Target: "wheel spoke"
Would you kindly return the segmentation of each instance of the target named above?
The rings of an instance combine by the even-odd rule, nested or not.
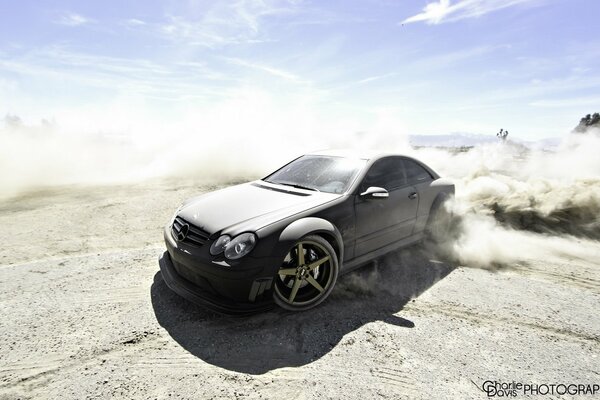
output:
[[[297,278],[296,278],[293,285],[291,292],[291,293],[288,299],[290,303],[293,303],[301,283],[301,279]]]
[[[297,269],[295,268],[289,268],[285,269],[280,269],[278,272],[279,275],[288,276],[296,275]]]
[[[298,243],[297,249],[298,255],[298,264],[299,266],[304,264],[305,263],[304,254],[303,244],[302,243]]]
[[[310,275],[308,275],[308,276],[306,279],[308,282],[322,293],[324,290],[324,288]]]
[[[308,270],[312,271],[314,269],[330,259],[330,256],[326,256],[312,263],[307,266]]]

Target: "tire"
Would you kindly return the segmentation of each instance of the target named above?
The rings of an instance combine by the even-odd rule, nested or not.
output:
[[[437,198],[432,207],[425,231],[427,240],[436,244],[441,244],[447,241],[450,233],[450,230],[453,217],[452,213],[447,209],[446,205],[448,198]]]
[[[337,256],[334,249],[327,240],[317,235],[308,235],[298,240],[287,254],[274,280],[274,302],[284,309],[292,311],[303,311],[313,308],[325,300],[333,289],[339,274],[339,268]]]

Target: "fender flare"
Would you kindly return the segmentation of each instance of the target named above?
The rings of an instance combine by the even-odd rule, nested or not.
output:
[[[306,217],[295,221],[288,225],[281,233],[279,237],[279,243],[285,245],[286,249],[292,246],[292,244],[301,238],[309,234],[315,234],[324,233],[335,240],[335,246],[333,246],[337,253],[339,266],[342,264],[344,248],[342,237],[338,229],[330,222],[324,219],[315,217]]]

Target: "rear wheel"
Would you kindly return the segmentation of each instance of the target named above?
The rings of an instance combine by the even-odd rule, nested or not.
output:
[[[443,243],[448,240],[449,237],[452,219],[452,213],[447,205],[448,199],[444,198],[436,201],[432,207],[426,229],[426,234],[428,239],[435,243]]]
[[[324,238],[314,235],[309,235],[297,241],[287,254],[275,278],[274,291],[274,299],[277,304],[286,310],[300,311],[309,309],[321,303],[332,291],[338,276],[339,268],[336,254],[333,248]]]

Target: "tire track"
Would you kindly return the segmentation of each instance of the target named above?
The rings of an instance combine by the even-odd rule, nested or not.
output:
[[[543,269],[530,266],[521,266],[515,271],[522,272],[528,276],[539,276],[542,278],[547,277],[549,281],[557,283],[562,283],[579,288],[590,290],[596,293],[600,293],[600,280],[594,278],[590,276],[582,277],[570,274],[568,275],[550,271]]]
[[[402,371],[393,368],[385,367],[374,367],[369,370],[370,374],[374,377],[382,379],[388,383],[406,390],[413,391],[415,390],[415,386],[413,381],[410,376]]]
[[[147,358],[138,361],[133,364],[138,368],[143,369],[188,369],[191,367],[197,367],[203,364],[197,357],[188,354],[179,356],[175,355]]]
[[[77,297],[84,296],[83,298],[79,298],[74,302],[78,304],[117,303],[129,303],[133,300],[145,301],[148,294],[148,286],[132,286],[130,287],[113,288],[103,289],[89,289],[83,290],[75,294]]]
[[[555,336],[565,337],[588,343],[600,347],[600,334],[590,334],[565,328],[550,326],[534,320],[527,321],[498,315],[489,316],[468,310],[462,306],[445,303],[432,305],[428,307],[423,307],[415,304],[405,308],[406,312],[414,312],[418,315],[426,315],[435,313],[479,323],[483,323],[491,325],[504,325],[509,324],[522,326],[537,330],[541,330]]]
[[[85,367],[90,367],[99,363],[99,359],[102,359],[102,363],[110,359],[121,361],[127,358],[133,358],[135,353],[136,354],[144,351],[150,341],[157,341],[161,339],[158,335],[147,335],[140,337],[133,342],[134,346],[130,346],[131,339],[126,339],[105,350],[93,351],[89,356],[74,358],[55,358],[53,362],[36,362],[8,363],[0,366],[0,389],[13,388],[25,385],[31,388],[42,386],[54,375],[58,373],[69,373],[78,368]],[[15,373],[14,378],[7,375],[11,373]],[[133,354],[123,354],[128,352]]]
[[[35,266],[46,263],[59,263],[73,261],[79,259],[102,257],[121,256],[136,252],[155,251],[163,250],[165,245],[160,244],[156,244],[140,247],[124,248],[122,249],[116,248],[108,250],[98,251],[90,251],[83,253],[77,252],[73,252],[73,254],[61,256],[52,256],[44,258],[39,258],[32,260],[22,261],[17,263],[5,264],[0,264],[0,269],[21,268]]]

